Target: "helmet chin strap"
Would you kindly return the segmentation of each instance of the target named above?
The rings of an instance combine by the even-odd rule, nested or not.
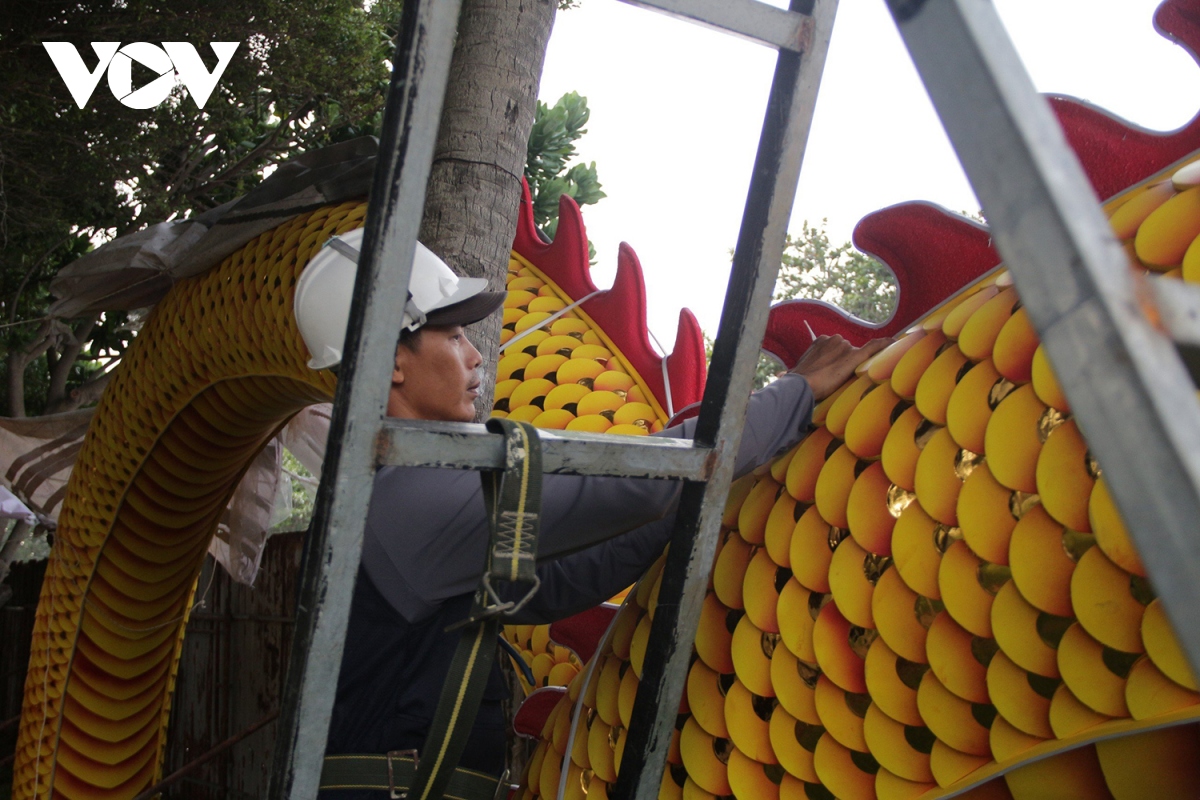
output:
[[[414,302],[410,291],[405,306],[405,313],[411,321],[405,328],[412,331],[426,324],[427,316]],[[339,238],[334,237],[329,240],[325,244],[340,254],[357,263],[360,256],[360,251]]]
[[[427,318],[426,314],[420,309],[416,305],[412,298],[411,292],[409,293],[405,308],[405,314],[411,320],[410,324],[403,327],[410,331],[414,331],[418,328],[426,324]]]
[[[331,248],[340,254],[350,259],[352,262],[357,263],[361,252],[340,238],[335,237],[328,240],[325,245]]]

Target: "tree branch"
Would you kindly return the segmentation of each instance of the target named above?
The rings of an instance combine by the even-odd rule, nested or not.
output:
[[[24,396],[24,369],[27,362],[19,351],[14,350],[9,352],[6,358],[6,363],[8,398],[8,417],[25,417]]]
[[[70,239],[70,233],[61,238],[53,245],[38,259],[33,264],[25,274],[14,293],[9,315],[9,323],[15,323],[19,299],[29,281],[35,273],[53,253],[56,250]]]
[[[248,164],[261,155],[269,151],[282,131],[311,110],[314,101],[310,98],[284,120],[257,146],[237,162],[219,174],[214,176],[203,186],[197,188],[194,193],[202,192],[205,187],[222,181],[233,175],[237,175]]]
[[[67,342],[55,359],[50,362],[50,380],[47,397],[47,412],[56,409],[68,401],[66,387],[77,358],[90,337],[100,315],[96,315],[89,319],[83,320],[72,329],[67,329]]]
[[[32,341],[24,348],[11,350],[7,357],[7,373],[9,408],[9,417],[26,417],[24,397],[24,372],[29,363],[51,347],[62,326],[61,322],[51,319],[43,322]]]
[[[98,401],[110,381],[115,373],[115,367],[90,379],[83,384],[70,390],[59,402],[47,405],[46,414],[67,412]]]

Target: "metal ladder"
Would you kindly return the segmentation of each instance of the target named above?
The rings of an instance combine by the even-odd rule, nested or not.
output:
[[[1048,107],[1037,95],[988,0],[887,0],[986,213],[996,240],[1080,423],[1103,469],[1192,664],[1200,666],[1200,470],[1200,406],[1180,354],[1200,365],[1200,294],[1174,281],[1168,293],[1134,277]],[[405,421],[384,418],[388,375],[406,287],[447,79],[460,0],[407,0],[404,10],[361,260],[316,513],[304,555],[298,616],[272,772],[271,798],[309,800],[316,795],[374,471],[384,464],[491,470],[503,466],[503,442],[477,425]],[[838,0],[793,0],[788,12],[751,0],[625,0],[773,46],[780,50],[694,442],[661,439],[630,442],[583,434],[545,433],[544,462],[546,472],[681,479],[684,489],[650,640],[614,798],[655,799],[685,680],[744,414]]]

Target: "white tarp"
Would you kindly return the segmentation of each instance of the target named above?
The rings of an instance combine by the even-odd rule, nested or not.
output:
[[[22,521],[30,525],[36,525],[38,521],[38,516],[6,488],[0,485],[0,518],[5,519]]]
[[[154,305],[177,280],[207,271],[255,237],[297,215],[369,194],[379,142],[373,137],[362,137],[290,158],[247,195],[186,220],[159,223],[107,243],[63,268],[50,285],[56,300],[48,310],[51,316],[67,319],[105,311],[141,309]],[[237,581],[252,585],[272,522],[290,497],[291,482],[281,468],[283,447],[288,449],[312,473],[319,476],[329,425],[329,405],[311,407],[297,415],[255,459],[229,503],[210,550]],[[0,483],[46,527],[52,527],[61,507],[69,477],[94,409],[87,409],[43,417],[0,420]],[[18,524],[0,555],[0,581],[5,573],[17,537],[24,537],[31,527],[24,521]]]
[[[105,311],[141,309],[157,302],[177,280],[207,271],[255,237],[297,215],[369,194],[379,142],[374,137],[363,137],[302,154],[283,162],[270,176],[244,196],[186,220],[163,222],[113,240],[62,268],[49,286],[56,299],[48,311],[51,316],[67,319]]]
[[[281,492],[290,492],[290,482],[282,479],[282,453],[285,446],[310,472],[319,477],[329,426],[331,405],[325,403],[304,409],[289,422],[255,459],[232,496],[209,550],[237,582],[253,585]],[[52,527],[60,511],[69,477],[94,410],[88,409],[55,415],[18,419],[0,418],[0,470],[4,476],[0,491],[0,501],[9,496],[35,516],[15,529],[0,558],[0,580],[7,571],[5,560],[16,547],[15,537],[27,535],[36,521]]]

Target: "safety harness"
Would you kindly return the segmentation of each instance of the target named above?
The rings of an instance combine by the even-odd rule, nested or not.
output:
[[[445,629],[461,632],[422,753],[407,749],[383,754],[325,756],[319,789],[387,790],[392,798],[416,800],[494,800],[501,795],[506,779],[458,767],[478,710],[498,646],[500,618],[518,612],[533,596],[541,584],[536,572],[539,515],[541,506],[542,466],[540,443],[536,430],[531,424],[503,419],[489,419],[486,428],[505,437],[505,469],[481,473],[483,496],[489,517],[490,541],[487,563],[468,618]],[[495,588],[498,581],[529,586],[518,602],[503,601]]]

